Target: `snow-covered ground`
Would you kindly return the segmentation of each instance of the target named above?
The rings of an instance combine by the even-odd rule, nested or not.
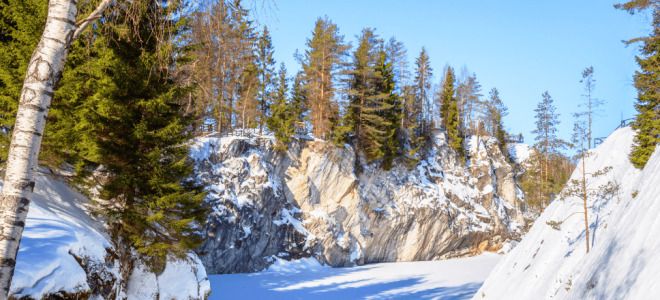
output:
[[[121,279],[118,261],[106,261],[106,248],[113,247],[101,221],[93,219],[85,207],[89,200],[58,177],[40,172],[36,177],[35,193],[31,202],[17,258],[17,262],[10,292],[17,298],[39,299],[61,293],[72,295],[77,293],[84,294],[97,287],[90,286],[89,280],[97,284],[109,282],[111,289],[117,288]],[[198,258],[191,254],[188,260],[169,260],[162,274],[156,275],[146,271],[139,264],[127,283],[127,299],[154,299],[154,295],[160,295],[161,299],[198,299],[209,292],[209,284],[205,271]],[[74,257],[84,260],[88,270],[84,270]]]
[[[590,178],[592,187],[597,187],[608,181],[619,184],[620,190],[614,197],[606,198],[593,197],[589,203],[590,242],[592,249],[588,254],[585,250],[585,234],[581,200],[574,197],[554,201],[543,213],[517,247],[504,257],[475,295],[474,299],[658,299],[660,264],[660,166],[660,149],[657,149],[643,170],[636,169],[630,164],[628,157],[634,134],[631,128],[623,128],[616,131],[587,158],[587,172],[591,173],[606,167],[613,167],[606,176]],[[572,177],[576,178],[581,170],[579,165]],[[560,227],[549,226],[554,222],[561,222]]]
[[[499,260],[502,255],[486,253],[479,256],[439,261],[383,263],[345,268],[333,268],[321,265],[314,259],[304,259],[290,262],[279,260],[267,270],[259,273],[244,274],[210,275],[212,290],[210,299],[239,299],[243,300],[258,299],[338,299],[346,300],[355,299],[469,299],[481,285],[484,279]]]

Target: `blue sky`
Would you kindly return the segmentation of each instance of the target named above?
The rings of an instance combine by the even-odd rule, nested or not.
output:
[[[258,5],[255,15],[261,25],[266,24],[271,30],[277,62],[284,62],[291,74],[300,68],[293,55],[296,49],[303,50],[317,17],[326,15],[337,24],[345,39],[355,45],[356,35],[365,27],[374,27],[380,36],[386,38],[393,36],[406,44],[411,64],[423,46],[428,50],[434,72],[434,82],[439,82],[443,67],[448,64],[459,70],[464,67],[475,73],[483,88],[484,96],[491,87],[497,87],[510,113],[505,122],[506,128],[515,133],[522,132],[529,143],[534,123],[533,112],[544,91],[548,90],[553,97],[561,115],[560,135],[567,139],[571,136],[572,115],[584,91],[580,83],[581,71],[590,64],[595,68],[596,87],[595,96],[607,101],[594,123],[594,137],[606,136],[617,126],[622,115],[625,119],[634,116],[633,104],[636,96],[632,76],[637,67],[634,58],[638,51],[638,45],[626,46],[620,41],[648,33],[650,29],[650,17],[643,15],[631,15],[613,8],[614,0],[524,0],[510,1],[484,0],[438,1],[426,0],[288,0],[272,1],[262,10],[263,5]]]

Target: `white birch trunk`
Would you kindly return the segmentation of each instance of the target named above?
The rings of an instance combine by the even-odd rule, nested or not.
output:
[[[35,183],[34,174],[37,168],[38,156],[47,114],[56,85],[61,75],[69,46],[76,30],[76,0],[50,0],[45,28],[40,41],[30,60],[27,70],[21,95],[15,124],[13,129],[0,205],[2,209],[2,217],[0,224],[0,300],[7,299],[15,266],[17,253]]]

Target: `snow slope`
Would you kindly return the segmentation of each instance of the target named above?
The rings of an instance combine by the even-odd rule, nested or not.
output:
[[[474,257],[437,261],[382,263],[346,268],[333,268],[319,264],[315,259],[309,258],[293,261],[277,260],[268,270],[258,273],[244,274],[210,275],[213,291],[209,299],[334,299],[469,299],[476,291],[490,271],[502,256],[495,254],[487,253]]]
[[[31,203],[17,259],[16,267],[10,293],[17,298],[37,299],[48,298],[53,295],[85,298],[90,294],[99,299],[116,294],[122,281],[126,281],[128,287],[126,292],[129,299],[155,299],[153,295],[160,295],[162,299],[202,299],[211,289],[204,269],[196,255],[191,254],[188,260],[169,260],[163,274],[156,275],[136,266],[129,279],[122,279],[119,273],[119,262],[107,253],[113,252],[110,240],[103,227],[103,223],[90,217],[85,207],[88,202],[86,197],[71,188],[64,182],[52,176],[39,173],[36,179],[35,194]]]
[[[96,261],[103,261],[106,254],[105,248],[110,246],[109,240],[82,208],[81,204],[85,202],[85,197],[69,188],[66,184],[43,175],[38,175],[36,183],[36,194],[30,206],[28,216],[17,259],[17,263],[11,289],[15,297],[30,296],[37,299],[46,294],[61,291],[73,293],[89,290],[85,272],[75,259],[69,252],[79,256],[84,256]]]
[[[616,131],[601,145],[593,151],[593,155],[587,159],[587,171],[591,172],[610,165],[614,169],[604,178],[599,178],[591,185],[596,186],[608,180],[620,183],[619,194],[611,199],[593,199],[589,204],[592,250],[586,255],[583,219],[581,214],[573,214],[582,210],[580,199],[572,198],[555,201],[545,210],[518,246],[502,259],[473,299],[657,299],[656,291],[660,288],[658,277],[660,273],[660,258],[657,254],[660,249],[660,200],[660,151],[656,151],[643,171],[635,169],[628,161],[628,155],[634,134],[630,128],[623,128]],[[545,222],[565,220],[558,231],[554,229]],[[574,178],[578,175],[579,167],[573,174]]]

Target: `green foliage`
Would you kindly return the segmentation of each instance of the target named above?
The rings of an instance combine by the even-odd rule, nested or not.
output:
[[[258,96],[259,108],[259,128],[261,130],[269,113],[269,110],[271,103],[269,103],[272,93],[274,82],[273,83],[275,61],[273,57],[274,53],[272,42],[268,28],[264,26],[261,35],[258,37],[256,47],[256,61],[257,71],[259,78],[259,92]],[[276,95],[278,98],[280,95]]]
[[[0,125],[2,131],[0,135],[0,160],[4,161],[7,157],[10,138],[10,131],[13,126],[19,99],[28,63],[41,35],[46,19],[48,2],[40,0],[2,0],[0,4]]]
[[[414,84],[411,91],[413,94],[412,103],[408,112],[413,119],[415,124],[411,126],[412,132],[410,139],[411,148],[411,152],[420,154],[422,159],[431,140],[431,108],[430,95],[432,72],[433,71],[430,65],[430,59],[426,50],[423,47],[415,62],[415,69]]]
[[[311,38],[306,41],[307,48],[304,53],[298,58],[302,65],[306,98],[309,99],[308,107],[310,111],[310,120],[312,124],[314,137],[332,139],[338,142],[345,138],[341,132],[345,126],[341,124],[341,119],[339,111],[339,106],[335,99],[336,91],[335,85],[337,77],[341,71],[349,46],[344,43],[343,36],[339,34],[338,27],[327,16],[317,19]]]
[[[638,97],[635,107],[638,113],[631,127],[637,131],[634,141],[634,145],[630,154],[630,159],[634,166],[638,168],[643,168],[655,150],[658,143],[660,143],[660,6],[655,6],[653,12],[653,31],[650,36],[642,40],[641,56],[637,57],[637,62],[641,69],[634,74],[634,84],[638,91]]]
[[[463,145],[463,137],[460,132],[461,117],[460,117],[457,100],[455,96],[455,90],[454,86],[455,82],[455,77],[453,68],[447,67],[441,93],[441,105],[440,109],[443,127],[446,131],[449,145],[453,149],[459,154],[459,157],[463,158],[465,153]]]
[[[286,150],[295,132],[296,114],[297,108],[291,103],[287,101],[287,94],[288,88],[287,83],[286,70],[284,64],[281,64],[278,76],[278,81],[277,88],[274,94],[274,101],[270,107],[271,115],[267,120],[268,127],[273,133],[277,141],[275,149],[282,151]]]
[[[386,168],[390,168],[392,161],[399,153],[400,145],[396,135],[401,119],[401,113],[399,97],[395,92],[394,73],[392,65],[383,46],[383,41],[376,36],[372,29],[364,29],[359,44],[354,53],[349,86],[349,97],[350,105],[346,120],[346,129],[351,133],[358,152],[364,153],[368,162],[385,158],[382,163]]]
[[[495,88],[490,90],[487,106],[488,114],[489,118],[487,119],[490,123],[489,126],[493,135],[497,140],[500,151],[508,157],[508,153],[506,145],[507,133],[504,127],[502,118],[508,114],[507,108],[502,101],[499,95],[499,91]]]

